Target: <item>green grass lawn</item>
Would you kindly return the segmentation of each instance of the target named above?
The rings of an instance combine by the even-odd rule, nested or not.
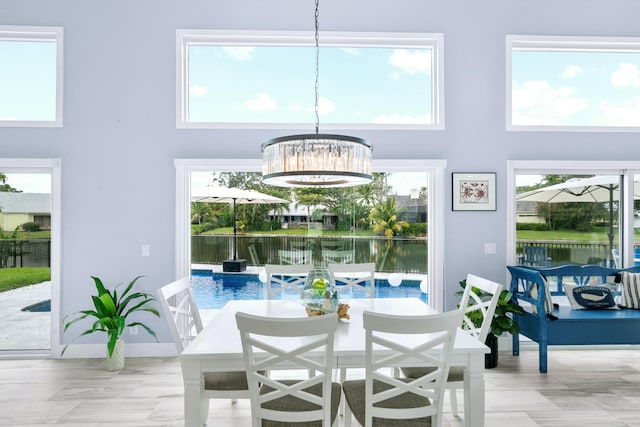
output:
[[[51,280],[50,268],[2,268],[0,271],[0,293],[8,290]]]

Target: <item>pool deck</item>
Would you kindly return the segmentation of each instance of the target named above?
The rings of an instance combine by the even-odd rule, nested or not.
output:
[[[51,298],[51,282],[44,282],[39,284],[19,288],[0,293],[0,350],[41,350],[50,348],[51,325],[50,312],[36,312],[20,311],[25,307]]]

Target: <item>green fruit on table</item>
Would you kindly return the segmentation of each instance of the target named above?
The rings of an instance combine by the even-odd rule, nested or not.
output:
[[[312,284],[312,289],[320,290],[324,291],[326,288],[326,284],[324,279],[316,279]]]

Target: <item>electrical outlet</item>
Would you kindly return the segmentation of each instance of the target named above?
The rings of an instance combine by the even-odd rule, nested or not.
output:
[[[129,334],[132,335],[137,335],[138,333],[138,325],[129,327]]]

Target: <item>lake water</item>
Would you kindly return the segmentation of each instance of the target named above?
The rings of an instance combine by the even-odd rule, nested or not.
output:
[[[234,300],[266,299],[266,285],[259,280],[256,274],[235,273],[229,274],[213,272],[209,270],[192,270],[191,283],[196,302],[200,310],[215,309],[221,309],[227,301]],[[420,280],[403,280],[400,286],[396,287],[390,286],[386,279],[376,279],[375,292],[377,298],[392,298],[411,297],[420,299],[427,302],[427,295],[420,290]],[[345,294],[342,298],[353,298],[359,296]]]

